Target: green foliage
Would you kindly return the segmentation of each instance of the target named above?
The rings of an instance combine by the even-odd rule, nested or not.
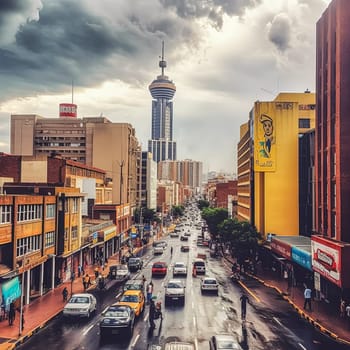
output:
[[[156,222],[160,222],[160,220],[156,214],[156,211],[153,209],[151,209],[143,207],[142,210],[142,219],[143,223],[147,222],[148,223],[156,221]],[[134,219],[135,223],[140,223],[140,208],[136,208],[135,212],[134,213]]]
[[[172,214],[174,218],[178,218],[182,216],[183,216],[185,207],[181,205],[177,206],[172,206]]]
[[[207,207],[202,210],[202,218],[206,220],[210,233],[215,237],[217,236],[218,232],[218,225],[224,221],[228,217],[228,213],[227,209],[221,208],[211,208]]]
[[[197,204],[199,209],[202,210],[204,208],[206,208],[210,206],[210,205],[209,201],[203,200],[198,200]]]

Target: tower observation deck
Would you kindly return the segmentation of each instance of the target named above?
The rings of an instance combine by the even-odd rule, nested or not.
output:
[[[176,143],[173,139],[173,104],[172,100],[176,91],[176,86],[164,73],[167,64],[164,58],[164,41],[162,44],[162,54],[161,59],[159,62],[159,66],[161,69],[161,74],[148,86],[153,99],[152,104],[152,136],[148,143],[148,151],[153,153],[153,159],[157,162],[164,160],[176,160]]]

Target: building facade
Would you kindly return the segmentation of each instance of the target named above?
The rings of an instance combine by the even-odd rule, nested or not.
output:
[[[176,90],[175,84],[163,73],[166,66],[166,62],[164,59],[164,43],[163,41],[162,52],[162,58],[158,65],[161,69],[161,74],[150,84],[149,89],[153,99],[152,104],[152,125],[151,140],[148,141],[148,151],[152,153],[153,159],[157,162],[165,160],[176,160],[176,143],[173,139],[173,104],[172,100],[175,94]]]

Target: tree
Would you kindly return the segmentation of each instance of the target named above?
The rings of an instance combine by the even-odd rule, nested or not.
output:
[[[202,210],[204,208],[206,208],[210,206],[210,205],[209,201],[203,200],[198,200],[197,204],[199,209]]]
[[[160,220],[157,215],[155,210],[143,207],[142,210],[142,222],[145,222],[150,223],[156,221],[156,222],[160,222]],[[136,208],[135,212],[134,213],[134,219],[135,223],[140,223],[140,208]]]
[[[181,205],[177,206],[173,205],[175,206],[172,206],[172,214],[174,218],[179,218],[179,217],[183,216],[184,212],[184,206]]]
[[[228,213],[227,209],[221,208],[209,208],[207,207],[202,210],[202,218],[205,219],[209,229],[209,231],[215,239],[218,233],[218,225],[224,221],[228,217]]]

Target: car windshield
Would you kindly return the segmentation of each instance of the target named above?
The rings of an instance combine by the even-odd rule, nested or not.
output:
[[[204,266],[205,265],[204,262],[197,262],[199,261],[195,262],[195,265],[198,266]]]
[[[89,298],[87,297],[72,297],[69,302],[70,303],[81,304],[85,304],[89,303]]]
[[[130,258],[129,261],[129,263],[138,263],[139,259],[135,258]]]
[[[238,349],[236,345],[236,344],[229,340],[225,340],[223,341],[219,341],[217,342],[218,348],[219,349]]]
[[[175,267],[185,267],[184,263],[175,263]]]
[[[205,282],[203,283],[208,284],[216,284],[216,280],[212,279],[208,280],[210,279],[208,279],[203,281]]]
[[[162,264],[154,264],[153,267],[156,268],[164,268],[164,265]]]
[[[115,310],[107,310],[106,314],[105,312],[105,317],[128,317],[128,312],[126,310],[122,310],[116,309],[118,310],[113,309]]]
[[[174,282],[169,282],[167,286],[167,288],[182,288],[182,285],[180,283]]]
[[[123,297],[122,295],[121,301],[124,302],[131,302],[135,303],[138,302],[138,297],[134,295],[124,295]]]
[[[128,270],[128,267],[125,265],[120,265],[115,268],[118,270]]]

